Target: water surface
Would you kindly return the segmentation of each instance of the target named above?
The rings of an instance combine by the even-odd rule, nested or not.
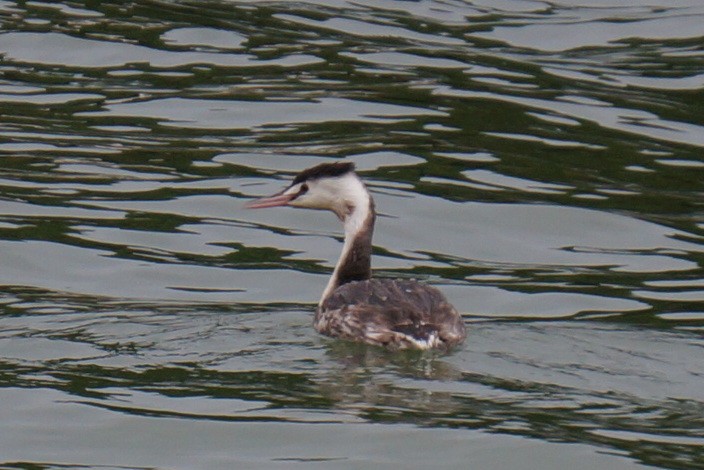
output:
[[[704,216],[704,53],[704,7],[696,0],[658,2],[591,1],[325,1],[294,3],[199,1],[0,3],[0,468],[418,468],[573,469],[704,468]],[[378,276],[419,278],[441,288],[464,315],[470,331],[466,343],[449,355],[389,352],[322,338],[311,329],[312,311],[341,249],[341,232],[334,215],[292,210],[244,211],[245,200],[279,190],[298,170],[343,158],[355,162],[379,208],[373,263]]]

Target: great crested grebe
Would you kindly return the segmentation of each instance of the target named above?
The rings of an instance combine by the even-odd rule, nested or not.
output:
[[[324,335],[398,349],[447,349],[463,341],[466,336],[465,325],[459,313],[436,288],[411,280],[371,279],[371,262],[372,240],[375,218],[374,202],[366,187],[354,171],[354,164],[349,162],[321,164],[303,171],[297,175],[289,186],[277,194],[248,202],[247,208],[265,208],[283,206],[328,210],[333,211],[344,225],[345,237],[341,255],[318,304],[314,319],[314,328]]]

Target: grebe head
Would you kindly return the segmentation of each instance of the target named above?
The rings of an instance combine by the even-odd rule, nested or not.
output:
[[[334,212],[343,222],[361,202],[368,204],[369,196],[364,185],[354,172],[354,164],[350,162],[338,162],[336,163],[324,163],[305,170],[298,174],[289,186],[282,191],[274,195],[257,199],[246,204],[246,208],[264,208],[282,206],[327,210]]]
[[[338,162],[321,164],[303,171],[296,176],[288,187],[275,195],[254,200],[246,204],[247,208],[263,208],[285,206],[329,210],[335,213],[344,224],[345,238],[341,255],[320,300],[319,306],[341,285],[348,282],[369,279],[371,275],[371,261],[372,239],[375,217],[374,205],[371,197],[364,184],[354,172],[354,164],[350,162]]]

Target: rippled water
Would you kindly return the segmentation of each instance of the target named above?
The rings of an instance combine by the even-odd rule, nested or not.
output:
[[[321,1],[302,2],[149,1],[139,2],[0,2],[0,468],[489,468],[493,469],[704,468],[704,28],[704,5],[700,0],[498,1]],[[377,275],[421,278],[440,287],[464,314],[470,329],[466,344],[449,355],[392,353],[322,338],[311,329],[312,311],[340,250],[340,229],[333,215],[293,210],[243,211],[244,200],[278,190],[293,173],[314,164],[344,158],[354,161],[373,192],[379,212],[374,261]]]

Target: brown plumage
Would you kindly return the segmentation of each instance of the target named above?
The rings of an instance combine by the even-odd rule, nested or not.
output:
[[[415,349],[440,348],[447,349],[464,340],[466,335],[464,323],[460,315],[438,289],[412,280],[370,279],[369,280],[350,282],[335,289],[331,295],[323,301],[316,311],[314,325],[317,331],[328,336],[344,338],[396,349],[410,348]]]
[[[355,173],[353,164],[344,162],[314,166],[298,174],[289,187],[274,196],[258,199],[249,204],[250,208],[288,206],[330,210],[345,224],[345,238],[342,253],[319,303],[314,320],[315,330],[326,335],[396,349],[447,349],[463,341],[466,336],[465,325],[459,313],[436,288],[411,280],[371,279],[371,264],[372,238],[375,220],[374,202],[365,186]]]

